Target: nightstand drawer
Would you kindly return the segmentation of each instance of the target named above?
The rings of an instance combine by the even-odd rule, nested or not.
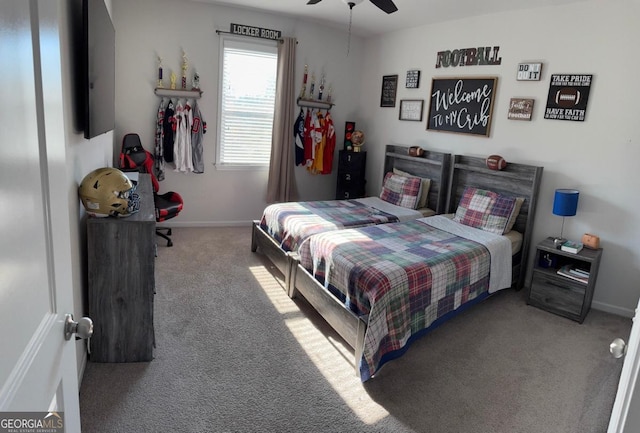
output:
[[[573,315],[580,316],[581,314],[586,292],[586,286],[553,276],[548,276],[543,273],[534,271],[531,285],[529,298],[532,304],[543,307],[547,307]]]

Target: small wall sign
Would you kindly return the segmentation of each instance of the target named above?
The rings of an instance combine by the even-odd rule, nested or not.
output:
[[[420,79],[420,71],[418,70],[409,70],[406,74],[406,88],[417,88],[419,87]]]
[[[412,121],[422,121],[424,100],[400,100],[399,120]]]
[[[578,121],[584,121],[585,117],[588,99],[593,75],[581,74],[552,74],[551,78],[544,118],[548,119]]]
[[[517,80],[524,81],[539,81],[541,78],[541,71],[542,63],[522,63],[518,65]]]
[[[251,26],[231,23],[230,26],[230,33],[240,35],[272,40],[277,40],[281,39],[282,32],[278,30],[274,30],[270,29]]]
[[[532,116],[533,109],[534,99],[518,98],[511,98],[510,101],[508,116],[508,119],[515,120],[531,120]]]
[[[437,52],[437,60],[435,68],[448,67],[483,65],[501,65],[501,57],[498,58],[499,46],[495,46],[493,47],[463,48]]]
[[[387,75],[383,76],[381,93],[380,107],[395,107],[396,101],[396,95],[398,79],[398,75]]]

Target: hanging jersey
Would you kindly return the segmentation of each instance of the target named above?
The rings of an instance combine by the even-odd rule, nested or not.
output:
[[[323,168],[323,148],[324,142],[323,137],[324,121],[324,117],[320,111],[312,113],[313,131],[312,129],[313,147],[313,161],[310,168],[310,171],[315,174],[321,173]]]
[[[176,106],[175,112],[176,136],[174,147],[174,155],[175,171],[188,172],[193,172],[193,166],[191,148],[191,134],[190,134],[192,119],[191,107],[188,105],[184,106],[179,102]]]
[[[334,153],[336,144],[336,138],[335,129],[330,112],[327,112],[325,116],[324,131],[325,140],[323,158],[323,165],[322,174],[330,174],[332,171],[332,166],[334,157]]]
[[[312,128],[312,109],[307,109],[305,117],[304,128],[304,166],[309,166],[312,162],[313,158],[312,156],[313,150]]]
[[[175,119],[174,114],[175,114],[173,102],[170,99],[165,109],[163,125],[163,152],[164,158],[166,162],[173,162],[174,154],[174,143]]]
[[[157,113],[155,137],[154,171],[158,181],[164,180],[165,176],[165,164],[163,148],[164,134],[164,130],[163,126],[164,122],[164,100],[161,100]]]
[[[204,173],[203,148],[203,136],[206,132],[206,123],[203,119],[197,102],[195,101],[192,109],[193,117],[193,123],[191,129],[191,142],[193,165],[193,171],[196,173]]]
[[[305,162],[304,151],[305,120],[303,109],[301,108],[298,116],[294,124],[293,133],[294,137],[295,155],[295,165],[304,165]]]

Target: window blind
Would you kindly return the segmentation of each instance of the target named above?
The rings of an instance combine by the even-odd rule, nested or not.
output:
[[[223,44],[222,75],[222,85],[220,111],[220,143],[217,163],[223,165],[268,165],[270,158],[276,87],[277,63],[277,46],[234,40],[225,40]]]

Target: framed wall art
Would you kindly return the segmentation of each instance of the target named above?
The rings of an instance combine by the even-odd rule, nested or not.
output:
[[[477,135],[489,137],[494,100],[498,77],[447,77],[445,78],[433,78],[432,83],[431,95],[427,125],[427,130],[451,132]]]
[[[585,119],[588,100],[593,77],[591,74],[552,74],[550,82],[547,101],[544,118],[549,119],[572,121],[584,121]]]
[[[382,83],[381,96],[380,107],[395,107],[398,78],[398,75],[388,75],[383,76]]]
[[[420,71],[418,70],[409,70],[406,74],[406,83],[405,87],[408,88],[419,88],[420,80]]]
[[[534,99],[528,98],[511,98],[509,108],[508,115],[508,119],[515,120],[525,120],[530,121],[532,117],[534,101]]]
[[[424,100],[400,100],[399,120],[412,121],[422,121],[423,116],[423,112]]]

